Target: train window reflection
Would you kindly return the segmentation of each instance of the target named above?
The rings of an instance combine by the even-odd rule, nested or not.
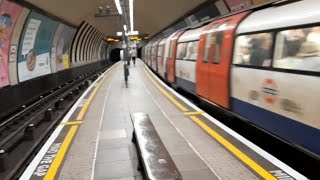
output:
[[[239,64],[255,66],[262,67],[269,67],[271,64],[272,52],[273,38],[273,34],[271,33],[258,33],[260,34],[245,35],[239,36],[236,40],[235,50],[234,55],[234,64]]]
[[[186,51],[187,43],[179,43],[177,47],[176,59],[180,59],[180,60],[184,59],[186,55]]]
[[[190,60],[196,60],[198,55],[198,43],[200,42],[196,41],[193,41],[195,42],[189,42],[187,46],[187,51],[185,59]]]
[[[282,31],[278,33],[276,42],[275,59],[273,66],[278,68],[299,70],[320,72],[320,27],[311,27],[313,28],[308,28],[288,30]]]

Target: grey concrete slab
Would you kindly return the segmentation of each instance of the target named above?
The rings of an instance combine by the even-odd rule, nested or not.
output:
[[[132,163],[129,159],[128,161],[117,161],[102,163],[96,163],[94,180],[99,180],[104,179],[121,178],[134,177],[134,173],[135,171],[133,167]]]
[[[112,129],[108,130],[104,130],[100,132],[100,139],[109,139],[122,138],[126,138],[127,136],[126,130],[124,129]]]
[[[173,144],[175,143],[170,144],[172,143],[166,143],[165,145],[167,149],[170,154],[170,155],[174,156],[172,155],[183,155],[194,154],[194,152],[191,147],[190,147],[188,143],[184,142],[181,142],[177,143]]]
[[[110,149],[123,148],[127,148],[131,142],[128,138],[120,138],[118,139],[100,139],[99,142],[98,149]]]
[[[96,162],[97,163],[102,163],[114,161],[120,161],[129,160],[131,159],[130,156],[128,148],[116,148],[112,149],[98,149],[97,157]]]
[[[173,159],[176,164],[179,168],[180,171],[200,170],[204,169],[208,169],[207,165],[195,154],[189,154],[185,155],[176,155],[172,156]]]
[[[220,179],[216,177],[210,170],[206,169],[202,170],[188,171],[182,171],[181,173],[183,177],[183,180],[218,180]]]

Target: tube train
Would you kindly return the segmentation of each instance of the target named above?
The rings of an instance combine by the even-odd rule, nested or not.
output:
[[[303,0],[285,4],[280,4],[241,12],[218,18],[204,24],[178,31],[170,35],[148,43],[143,50],[143,61],[166,81],[173,85],[183,89],[203,99],[230,111],[290,143],[320,157],[320,119],[320,94],[319,76],[320,72],[320,0]]]

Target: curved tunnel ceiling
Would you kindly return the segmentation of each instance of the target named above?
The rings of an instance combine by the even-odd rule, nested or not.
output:
[[[28,2],[78,27],[82,21],[87,21],[107,36],[115,36],[117,31],[121,31],[122,24],[119,17],[94,18],[94,14],[96,13],[99,6],[105,7],[106,6],[110,6],[112,12],[117,10],[115,6],[114,0],[50,0],[52,1],[44,0],[25,0]],[[142,34],[146,34],[153,35],[172,23],[179,18],[199,5],[205,2],[207,0],[134,0],[134,30],[138,30]]]

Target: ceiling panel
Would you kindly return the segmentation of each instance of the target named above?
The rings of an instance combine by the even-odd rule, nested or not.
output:
[[[99,30],[106,35],[114,36],[117,31],[121,31],[121,22],[119,17],[94,18],[94,14],[97,13],[98,6],[110,6],[112,11],[117,11],[113,0],[42,0],[28,0],[26,1],[60,18],[77,26],[83,21],[87,21]],[[207,0],[134,0],[134,20],[135,22],[134,29],[139,31],[140,33],[144,33],[152,35],[158,32],[182,16]]]

